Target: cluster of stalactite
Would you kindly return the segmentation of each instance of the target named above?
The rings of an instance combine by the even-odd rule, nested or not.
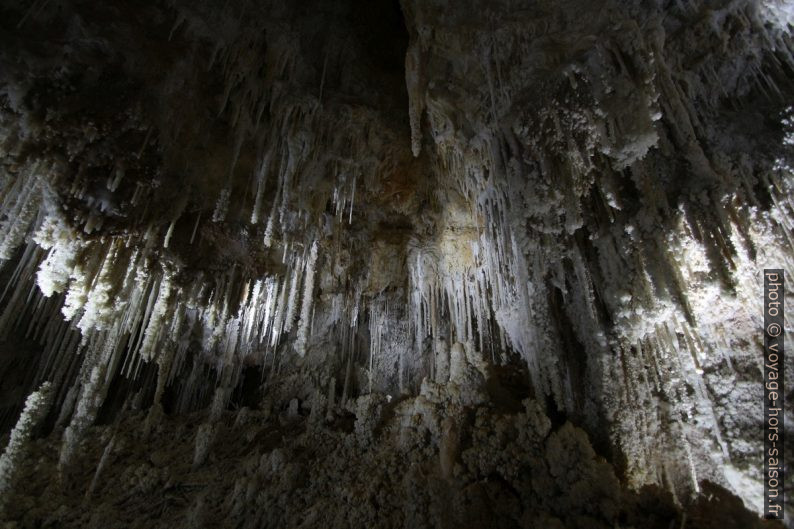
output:
[[[54,423],[64,431],[59,463],[67,465],[75,447],[110,398],[147,401],[152,422],[162,414],[164,394],[174,392],[172,411],[212,410],[200,437],[206,440],[250,367],[257,368],[263,385],[297,370],[338,392],[340,405],[362,393],[417,393],[424,379],[445,380],[462,349],[479,351],[492,365],[524,363],[533,396],[584,428],[632,486],[660,484],[684,502],[706,479],[728,487],[752,504],[761,498],[754,470],[759,454],[761,268],[792,270],[791,98],[794,72],[789,12],[776,2],[517,2],[438,1],[403,0],[405,34],[388,35],[398,59],[371,53],[370,18],[350,6],[318,1],[311,11],[283,2],[174,2],[139,9],[116,3],[96,8],[80,1],[62,2],[59,10],[2,5],[5,50],[0,53],[0,256],[5,266],[0,333],[10,344],[32,339],[41,345],[26,392],[51,382]],[[119,396],[112,386],[144,378],[148,385]],[[5,408],[9,418],[20,410],[21,401]]]

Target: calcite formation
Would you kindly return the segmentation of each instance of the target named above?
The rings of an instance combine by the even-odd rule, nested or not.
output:
[[[337,527],[716,527],[761,525],[762,268],[794,270],[792,180],[794,133],[794,8],[784,0],[605,0],[197,1],[169,0],[147,3],[32,0],[0,3],[0,420],[9,440],[0,464],[3,516],[13,527],[122,526]]]
[[[767,527],[743,507],[739,498],[707,482],[705,493],[682,512],[670,493],[651,485],[635,491],[623,488],[613,466],[595,452],[586,433],[569,422],[553,424],[535,398],[521,398],[510,381],[527,375],[506,370],[491,374],[489,388],[460,382],[440,383],[426,381],[417,396],[391,399],[373,392],[349,401],[348,407],[331,406],[321,397],[293,406],[262,406],[222,412],[210,426],[215,442],[208,445],[201,412],[164,418],[152,432],[142,432],[138,415],[127,415],[110,425],[90,427],[82,456],[57,480],[43,479],[57,463],[58,439],[53,437],[32,442],[26,462],[18,471],[15,502],[6,512],[23,526],[104,528],[109,527],[351,527],[570,527],[590,529],[621,527],[668,528],[671,520],[696,527]],[[289,395],[294,379],[273,391]]]

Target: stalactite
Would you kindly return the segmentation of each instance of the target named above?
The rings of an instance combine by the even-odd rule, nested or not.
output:
[[[304,283],[304,289],[302,301],[300,319],[295,346],[296,350],[300,356],[304,356],[306,352],[312,307],[314,295],[314,285],[316,269],[316,265],[318,257],[318,241],[313,241],[306,263],[306,267]]]

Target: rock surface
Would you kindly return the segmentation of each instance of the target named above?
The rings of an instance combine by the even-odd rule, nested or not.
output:
[[[0,2],[0,431],[12,440],[15,423],[34,438],[12,460],[29,477],[13,487],[11,524],[104,525],[111,516],[140,527],[158,510],[185,525],[315,526],[330,512],[343,521],[391,526],[497,525],[534,527],[703,526],[726,511],[740,527],[752,526],[761,507],[762,268],[781,268],[793,277],[794,64],[791,5],[781,0],[494,0],[385,0],[89,2],[85,0]],[[24,400],[46,382],[51,403],[33,432],[24,421]],[[794,381],[794,362],[785,363],[786,378]]]

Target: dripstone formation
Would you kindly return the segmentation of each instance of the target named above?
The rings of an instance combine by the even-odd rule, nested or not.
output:
[[[165,527],[718,528],[784,527],[762,519],[763,268],[794,270],[794,7],[785,0],[306,0],[0,1],[0,486],[1,527]],[[786,379],[794,381],[794,362],[783,365]]]

